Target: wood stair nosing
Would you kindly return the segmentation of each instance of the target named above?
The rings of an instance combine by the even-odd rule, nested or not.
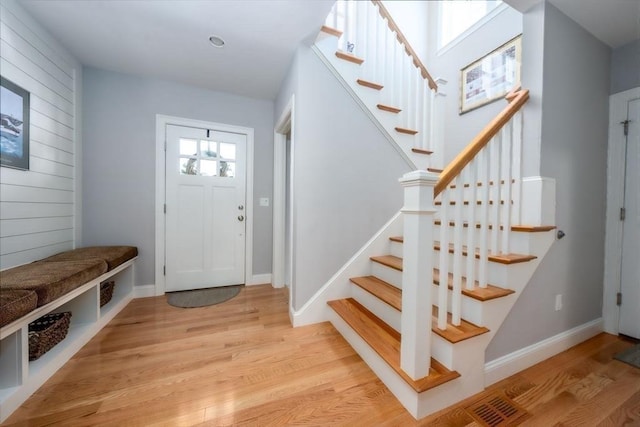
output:
[[[528,255],[512,253],[507,254],[490,254],[488,257],[488,261],[507,265],[526,262],[536,259],[537,257],[533,255]],[[403,243],[403,237],[401,236],[390,237],[389,240],[394,242]],[[434,241],[434,250],[440,251],[441,247],[440,243],[438,241]],[[468,256],[468,248],[463,245],[462,252],[462,256]],[[449,253],[454,255],[455,251],[452,242],[449,246]],[[475,254],[475,258],[480,260],[480,254],[478,249],[476,247]]]
[[[390,284],[374,276],[359,277],[351,278],[351,282],[363,289],[400,312],[402,311],[402,291]],[[447,326],[445,330],[439,329],[437,326],[438,321],[437,317],[438,313],[438,308],[433,305],[432,318],[432,331],[451,343],[455,343],[489,332],[489,328],[478,326],[465,320],[461,320],[461,324],[457,326],[453,325],[451,313],[447,314]]]
[[[546,225],[542,226],[524,225],[511,225],[511,231],[518,232],[528,232],[532,233],[541,232],[545,232],[550,231],[556,229],[556,226],[552,226]],[[438,219],[434,220],[434,224],[439,226],[443,223]],[[467,221],[463,223],[463,228],[468,228],[469,225]],[[449,221],[449,226],[455,226],[455,221]],[[479,229],[482,227],[480,223],[476,223],[476,228]],[[489,231],[493,229],[493,225],[490,224],[488,227]],[[503,231],[504,227],[501,225],[499,229]]]
[[[377,108],[381,110],[396,114],[401,112],[402,110],[399,108],[383,104],[377,104]]]
[[[321,28],[321,32],[340,38],[342,36],[343,32],[337,29],[324,25]]]
[[[467,200],[463,202],[463,206],[467,206],[471,204],[472,203]],[[439,206],[443,205],[441,201],[436,201],[435,200],[434,205]],[[479,206],[483,204],[483,201],[479,200],[477,200],[475,205]],[[458,203],[455,201],[450,201],[449,204],[450,206],[454,206]],[[490,200],[488,205],[494,205],[494,200]],[[504,200],[500,200],[500,205],[504,205],[505,201]],[[511,201],[510,204],[513,204],[513,201]]]
[[[429,167],[428,169],[427,167],[427,171],[434,173],[442,173],[443,171],[443,169]]]
[[[515,293],[515,291],[488,284],[486,288],[482,288],[479,286],[477,281],[475,281],[473,289],[466,289],[466,277],[462,277],[462,294],[468,297],[481,301],[485,301],[503,297]],[[391,255],[385,255],[383,256],[374,256],[369,258],[373,261],[402,272],[402,258]],[[433,278],[435,285],[440,285],[439,269],[434,268]],[[450,272],[448,275],[448,288],[453,290],[453,276]]]
[[[373,82],[362,79],[357,79],[356,81],[359,85],[373,89],[378,91],[382,90],[384,86],[378,83]]]
[[[406,382],[418,393],[426,391],[461,376],[458,372],[449,370],[432,357],[429,375],[417,380],[412,379],[400,368],[400,334],[352,298],[342,299],[344,300],[329,301],[328,305]]]
[[[412,148],[411,151],[418,154],[422,154],[429,155],[433,154],[433,151],[416,148]]]
[[[342,51],[338,50],[340,51],[336,51],[335,55],[340,59],[341,59],[360,65],[364,62],[364,59],[356,56],[347,52]]]
[[[400,127],[395,127],[395,130],[400,133],[411,135],[415,135],[419,132],[416,130]]]
[[[464,184],[463,185],[464,188],[468,188],[471,187],[471,184],[468,183]],[[484,184],[481,182],[477,182],[476,185],[478,187],[482,187]],[[448,187],[452,189],[453,189],[457,188],[456,184],[453,184]],[[489,186],[493,186],[494,185],[494,181],[489,181]],[[505,184],[505,180],[501,180],[499,184],[503,185]],[[514,183],[515,183],[515,179],[512,179],[511,182]]]

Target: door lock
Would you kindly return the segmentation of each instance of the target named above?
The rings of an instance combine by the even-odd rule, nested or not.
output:
[[[238,208],[238,209],[242,211],[244,208],[244,206],[243,205],[239,205]]]
[[[240,221],[243,221],[244,220],[244,216],[243,215],[240,215],[236,218]]]

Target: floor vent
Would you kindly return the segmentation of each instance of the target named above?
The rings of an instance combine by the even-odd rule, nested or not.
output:
[[[465,408],[466,412],[484,427],[500,427],[515,426],[519,425],[531,416],[526,410],[500,392],[496,392],[489,395]]]

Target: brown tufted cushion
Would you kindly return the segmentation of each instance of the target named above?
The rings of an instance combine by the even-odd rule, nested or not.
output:
[[[94,258],[101,259],[107,262],[109,270],[112,270],[118,266],[138,255],[137,247],[131,246],[98,246],[96,247],[90,247],[80,248],[57,254],[42,260],[48,262],[52,261],[83,260]]]
[[[107,271],[107,262],[97,259],[92,259],[81,261],[45,262],[40,261],[8,269],[0,272],[0,288],[3,292],[8,289],[18,289],[35,291],[38,298],[37,305],[42,306],[79,287],[98,277]]]
[[[8,290],[0,289],[0,328],[27,314],[37,307],[37,296],[35,292],[28,290]]]

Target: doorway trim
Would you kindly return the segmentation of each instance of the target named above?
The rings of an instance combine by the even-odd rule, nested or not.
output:
[[[619,324],[620,310],[616,302],[616,294],[620,291],[623,224],[619,217],[624,198],[624,174],[626,162],[625,153],[625,138],[621,121],[627,120],[627,110],[629,101],[640,98],[640,86],[626,91],[611,95],[609,104],[609,124],[607,174],[607,191],[604,277],[603,290],[603,309],[604,331],[613,334],[619,334]]]
[[[286,211],[286,165],[287,141],[286,134],[290,132],[291,157],[293,157],[295,128],[294,112],[295,108],[295,95],[292,95],[288,103],[282,112],[274,127],[274,170],[273,209],[273,252],[272,275],[272,285],[277,288],[284,287],[286,259],[285,261]],[[290,250],[291,254],[290,265],[293,266],[294,251],[293,247],[295,226],[290,231]],[[289,282],[289,307],[292,308],[293,284]],[[292,162],[290,173],[290,178],[293,182],[294,167]],[[290,192],[291,205],[295,206],[293,202],[294,193]],[[290,218],[292,222],[294,217],[293,212]],[[293,273],[290,280],[293,282]]]
[[[253,276],[253,200],[254,132],[253,128],[244,127],[165,115],[156,114],[156,123],[155,166],[156,166],[155,183],[155,296],[165,294],[165,277],[164,273],[165,259],[165,247],[166,239],[164,206],[166,202],[165,182],[166,178],[165,168],[166,126],[173,125],[206,129],[215,129],[227,132],[243,134],[247,135],[246,184],[246,203],[245,216],[246,220],[245,239],[245,284],[250,286]]]

